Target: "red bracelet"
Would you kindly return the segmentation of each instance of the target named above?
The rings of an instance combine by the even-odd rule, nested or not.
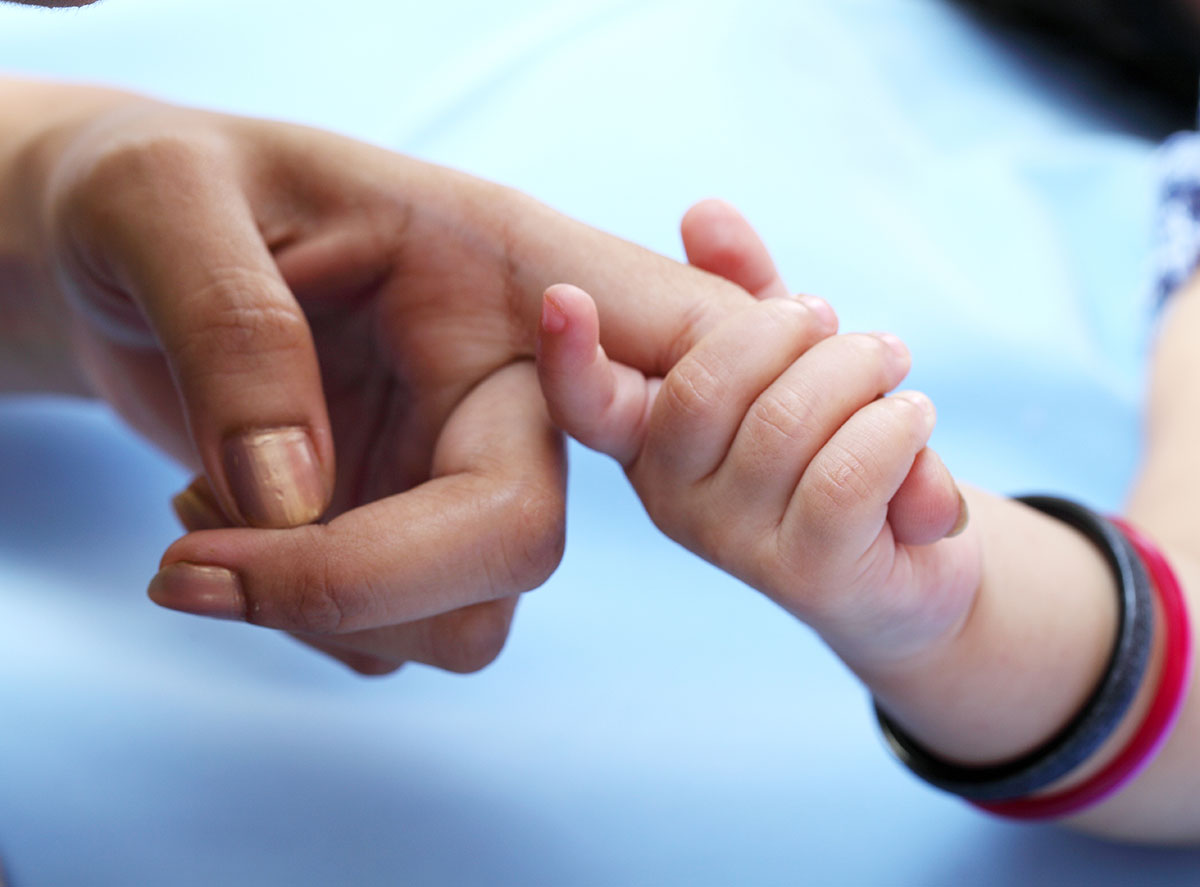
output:
[[[1060,793],[1006,801],[972,803],[979,808],[1004,817],[1029,820],[1056,818],[1073,815],[1110,797],[1128,784],[1148,766],[1166,742],[1186,700],[1192,672],[1193,658],[1192,636],[1184,596],[1175,574],[1158,548],[1137,530],[1119,518],[1110,518],[1135,548],[1145,565],[1161,606],[1164,633],[1162,664],[1156,694],[1140,726],[1123,750],[1106,766],[1083,783]]]

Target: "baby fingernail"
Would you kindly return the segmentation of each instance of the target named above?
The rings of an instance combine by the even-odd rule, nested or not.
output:
[[[165,608],[218,619],[241,620],[245,619],[245,601],[238,578],[233,572],[224,568],[179,562],[163,568],[149,583],[148,594],[152,601]]]
[[[543,299],[541,322],[543,328],[547,333],[556,334],[563,332],[567,325],[567,319],[564,310],[547,294]]]
[[[312,523],[326,508],[326,489],[309,434],[302,427],[285,427],[254,431],[227,440],[224,447],[223,460],[227,478],[241,514],[248,524],[262,528],[287,528]]]
[[[213,498],[205,478],[200,477],[171,500],[172,507],[182,526],[189,532],[210,529],[216,529],[228,526],[228,522]]]
[[[871,334],[886,344],[893,352],[897,356],[903,360],[907,361],[910,355],[907,347],[901,339],[893,334],[885,332],[876,332]]]
[[[964,532],[969,522],[969,511],[967,503],[960,490],[955,489],[958,493],[959,507],[959,514],[955,524],[947,534],[945,538],[952,538],[957,536]]]
[[[830,326],[836,327],[837,323],[837,317],[835,312],[828,302],[816,296],[803,296],[799,298],[800,303],[804,305],[812,311],[825,323]]]
[[[916,406],[921,410],[925,418],[928,427],[931,431],[936,422],[936,409],[930,398],[921,392],[917,391],[902,391],[897,393],[893,396],[903,399]]]

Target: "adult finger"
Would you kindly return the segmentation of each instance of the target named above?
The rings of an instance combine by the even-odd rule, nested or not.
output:
[[[455,673],[477,672],[493,662],[501,652],[507,640],[518,599],[516,595],[465,607],[418,621],[336,635],[319,636],[295,634],[299,640],[341,661],[354,670],[365,675],[385,675],[410,662],[424,664]]]
[[[548,420],[531,363],[522,361],[498,371],[474,389],[450,417],[434,451],[431,480],[404,493],[375,501],[341,515],[325,525],[311,525],[289,530],[226,529],[189,534],[169,547],[150,589],[151,598],[163,606],[197,614],[236,619],[307,634],[339,634],[409,622],[535,588],[556,568],[563,547],[565,466],[561,439]]]
[[[512,268],[508,285],[526,313],[520,327],[533,333],[541,307],[540,295],[552,284],[567,280],[587,291],[596,302],[600,319],[601,343],[610,358],[652,377],[663,377],[709,330],[754,302],[754,298],[739,286],[710,273],[674,261],[564,217],[525,198],[504,217],[508,267]],[[528,306],[520,294],[538,295]]]
[[[236,521],[258,527],[293,527],[316,519],[326,507],[332,486],[334,454],[316,355],[306,318],[279,274],[235,173],[235,165],[214,145],[199,146],[181,138],[140,142],[110,153],[72,191],[63,211],[70,230],[109,284],[135,301],[165,356],[184,408],[191,437],[223,511]]]
[[[186,488],[171,499],[171,505],[180,523],[186,531],[192,532],[225,528],[231,526],[228,518],[223,514],[206,477],[198,475]]]
[[[514,596],[471,606],[414,622],[354,632],[338,636],[318,636],[293,633],[293,637],[310,647],[341,662],[361,675],[375,676],[390,674],[408,662],[416,662],[459,673],[477,672],[498,657],[506,641],[518,598]],[[228,521],[221,514],[205,478],[197,477],[183,492],[173,498],[172,505],[181,523],[188,532],[229,527]]]
[[[709,199],[695,204],[683,217],[680,228],[682,240],[689,263],[738,285],[759,299],[789,296],[788,291],[764,243],[749,223],[733,205],[721,200]]]
[[[396,672],[404,663],[360,652],[354,649],[341,647],[323,638],[292,633],[291,636],[308,647],[342,663],[359,674],[366,676],[383,676]]]

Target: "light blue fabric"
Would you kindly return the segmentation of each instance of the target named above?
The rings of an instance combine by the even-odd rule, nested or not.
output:
[[[16,885],[836,884],[945,885],[1191,883],[1200,856],[1130,849],[989,820],[913,781],[880,747],[862,690],[809,632],[760,597],[657,536],[612,464],[574,449],[568,551],[561,571],[522,605],[508,649],[492,669],[467,679],[413,667],[392,680],[364,681],[262,631],[156,611],[142,591],[174,529],[166,503],[185,479],[94,407],[12,400],[0,412],[0,846]],[[1032,50],[999,42],[935,0],[638,0],[293,4],[272,0],[112,0],[71,13],[0,7],[0,58],[11,71],[109,80],[176,100],[320,124],[512,184],[584,220],[677,256],[676,220],[693,200],[714,194],[736,201],[759,226],[793,287],[829,297],[848,328],[893,329],[916,355],[912,383],[930,392],[941,410],[935,444],[961,478],[1002,491],[1050,490],[1107,507],[1118,505],[1137,460],[1139,391],[1150,316],[1148,254],[1154,193],[1150,142],[1121,132],[1139,110],[1098,88],[1061,84],[1066,70]]]

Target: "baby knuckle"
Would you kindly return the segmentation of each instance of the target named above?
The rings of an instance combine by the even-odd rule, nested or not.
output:
[[[753,403],[747,415],[747,421],[757,437],[764,434],[781,438],[786,442],[807,440],[817,432],[819,425],[812,400],[803,393],[792,388],[777,385],[767,391]]]
[[[691,418],[704,418],[711,415],[720,402],[724,390],[723,375],[700,358],[690,358],[680,363],[665,379],[660,395],[668,405],[672,413]]]
[[[858,506],[872,498],[878,474],[873,456],[867,448],[853,448],[831,443],[816,473],[814,489],[834,510],[840,511]]]
[[[452,614],[452,619],[442,618],[431,623],[430,643],[432,664],[447,671],[463,674],[477,672],[494,662],[506,644],[511,625],[512,607],[508,601],[496,601],[469,607]]]

